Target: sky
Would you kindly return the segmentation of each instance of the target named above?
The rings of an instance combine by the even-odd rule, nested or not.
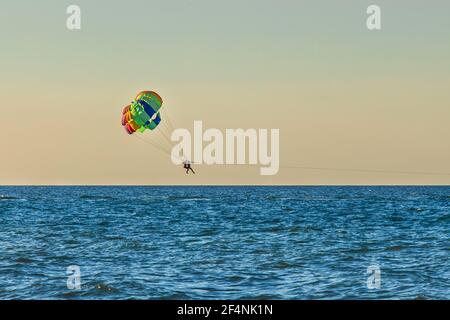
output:
[[[2,3],[0,13],[0,111],[2,122],[0,138],[0,185],[23,184],[128,184],[150,185],[171,184],[270,184],[305,185],[450,184],[450,1],[392,1],[363,0],[325,1],[225,1],[203,0],[151,1],[42,1],[38,2],[18,0]],[[280,170],[276,176],[261,176],[259,166],[197,165],[195,175],[185,175],[183,169],[172,164],[169,157],[152,146],[125,133],[120,123],[121,111],[141,90],[154,90],[164,99],[162,117],[169,116],[174,128],[192,129],[194,120],[202,120],[204,128],[230,129],[235,128],[280,129]],[[371,31],[366,28],[366,7],[375,3],[381,7],[381,30]],[[67,30],[67,7],[73,3],[81,7],[81,30]],[[448,173],[436,175],[404,174],[399,171]],[[293,167],[352,169],[356,171],[302,169]]]

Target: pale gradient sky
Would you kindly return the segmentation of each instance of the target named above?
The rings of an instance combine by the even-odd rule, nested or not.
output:
[[[204,126],[219,128],[280,128],[280,165],[403,171],[450,172],[450,1],[356,1],[215,1],[211,0],[157,1],[27,1],[19,0],[2,3],[0,13],[0,111],[2,122],[0,140],[0,184],[450,184],[450,175],[435,176],[289,169],[281,168],[277,176],[259,176],[259,167],[199,166],[197,175],[185,175],[182,168],[173,166],[167,156],[125,133],[120,124],[121,109],[141,90],[155,90],[163,97],[164,105],[176,127],[192,128],[193,120],[203,120]],[[382,31],[371,32],[366,29],[366,7],[376,3],[382,8]],[[82,9],[82,31],[66,30],[66,7],[77,3]]]

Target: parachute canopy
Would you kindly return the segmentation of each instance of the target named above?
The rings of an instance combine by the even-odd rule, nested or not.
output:
[[[161,121],[160,110],[162,106],[162,99],[156,92],[150,91],[141,91],[131,103],[123,109],[122,116],[122,124],[129,135],[137,132],[143,133],[146,129],[152,130],[156,128]]]

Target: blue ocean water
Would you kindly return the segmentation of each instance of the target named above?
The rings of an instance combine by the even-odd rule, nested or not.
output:
[[[206,187],[0,187],[0,299],[317,299],[450,299],[450,187]],[[67,268],[73,265],[80,267],[81,290],[67,288]],[[367,273],[370,266],[379,272],[374,283],[374,273]]]

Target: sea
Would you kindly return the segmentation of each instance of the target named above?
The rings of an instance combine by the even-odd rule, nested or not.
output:
[[[2,186],[0,190],[0,299],[450,299],[450,186],[48,186]]]

